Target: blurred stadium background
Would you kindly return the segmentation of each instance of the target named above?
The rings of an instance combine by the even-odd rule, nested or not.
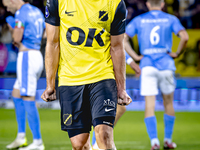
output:
[[[174,97],[174,105],[176,112],[176,121],[173,138],[178,146],[177,150],[200,150],[200,0],[165,0],[166,5],[163,10],[164,11],[177,16],[186,29],[190,38],[184,52],[175,62],[177,68],[175,75],[177,82],[177,86]],[[6,145],[16,136],[17,130],[17,124],[15,118],[14,107],[11,94],[12,89],[16,76],[16,69],[17,49],[12,44],[12,38],[5,21],[6,16],[11,15],[2,4],[2,0],[0,0],[0,150],[4,150]],[[134,71],[127,65],[127,90],[134,101],[126,108],[128,110],[115,127],[115,140],[117,148],[123,150],[148,150],[150,146],[144,123],[144,98],[139,95],[139,79],[134,76]],[[46,86],[45,75],[45,70],[44,70],[41,77],[38,82],[38,88],[36,98],[41,120],[41,130],[46,150],[71,150],[70,142],[66,133],[62,132],[60,129],[60,122],[59,105],[58,101],[47,103],[43,102],[40,97]],[[127,23],[134,17],[147,11],[145,4],[145,0],[125,0],[128,11]],[[164,135],[163,112],[162,99],[160,93],[157,97],[156,108],[156,114],[158,122],[158,136],[161,140]],[[32,4],[40,8],[44,14],[45,0],[33,0]],[[130,41],[135,50],[139,55],[139,49],[136,36]],[[172,51],[176,51],[179,41],[179,39],[174,34]],[[44,56],[45,53],[45,45],[46,39],[43,39],[42,44],[41,51]],[[27,128],[27,135],[28,141],[32,141],[32,136],[29,128]]]

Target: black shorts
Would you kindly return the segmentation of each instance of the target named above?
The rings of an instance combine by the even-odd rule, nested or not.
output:
[[[113,122],[111,124],[114,123],[114,119],[116,114],[117,98],[117,90],[116,83],[114,79],[106,79],[108,80],[103,80],[95,83],[78,86],[61,86],[59,87],[59,91],[61,110],[61,129],[67,131],[71,129],[84,129],[84,131],[91,131],[91,126],[96,118],[113,118]],[[109,124],[107,121],[103,121],[104,123],[102,124]]]

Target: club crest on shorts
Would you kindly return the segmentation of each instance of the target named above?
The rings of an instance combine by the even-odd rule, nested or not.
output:
[[[63,120],[64,124],[68,126],[72,124],[72,115],[70,114],[64,114],[63,116]]]

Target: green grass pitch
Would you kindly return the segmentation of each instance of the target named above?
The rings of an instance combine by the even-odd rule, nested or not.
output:
[[[146,130],[144,122],[144,112],[127,111],[122,117],[117,124],[114,130],[114,137],[116,146],[118,150],[150,150],[150,142]],[[177,144],[177,150],[200,150],[200,113],[196,112],[176,112],[176,120],[174,130],[173,139]],[[39,109],[41,124],[41,131],[46,150],[71,150],[71,144],[69,140],[68,136],[66,132],[60,130],[60,110]],[[17,131],[17,125],[14,110],[0,109],[0,150],[5,150],[6,145],[13,141],[15,139]],[[158,135],[161,143],[161,147],[163,146],[164,130],[163,116],[163,112],[156,112],[157,121]],[[30,144],[32,141],[32,135],[29,128],[27,123],[27,129],[26,127],[28,143]]]

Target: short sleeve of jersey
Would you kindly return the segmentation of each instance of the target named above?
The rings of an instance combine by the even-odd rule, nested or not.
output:
[[[55,26],[59,26],[60,24],[59,10],[58,5],[58,0],[51,0],[47,1],[47,3],[45,9],[45,22]]]
[[[137,34],[137,22],[139,22],[139,18],[137,17],[133,19],[132,18],[132,22],[131,20],[130,22],[126,27],[126,34],[130,36],[129,37],[133,38],[132,37],[136,34]]]
[[[118,5],[117,10],[116,8],[114,19],[112,23],[111,22],[111,27],[110,34],[113,35],[119,35],[123,33],[125,33],[125,27],[126,23],[125,25],[126,19],[126,8],[125,4],[123,0],[121,0],[121,1]]]
[[[26,16],[25,15],[26,13],[22,11],[24,10],[18,10],[15,14],[15,28],[19,27],[18,28],[24,27],[26,20]]]
[[[177,17],[173,16],[172,19],[172,31],[177,35],[180,30],[185,30],[185,29],[182,25]]]

